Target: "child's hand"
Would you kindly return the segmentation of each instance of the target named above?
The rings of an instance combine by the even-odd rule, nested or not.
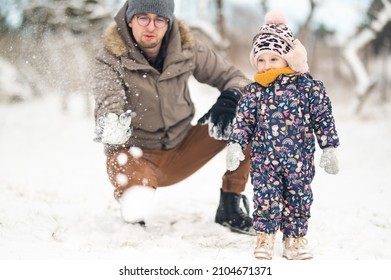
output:
[[[236,143],[235,143],[228,145],[226,159],[226,164],[227,170],[232,171],[236,170],[239,166],[241,161],[245,159],[245,157],[242,151],[240,144]]]
[[[336,154],[336,149],[332,147],[328,147],[328,148],[323,149],[323,151],[320,162],[320,167],[325,169],[326,172],[330,174],[337,174],[339,171],[338,160]]]

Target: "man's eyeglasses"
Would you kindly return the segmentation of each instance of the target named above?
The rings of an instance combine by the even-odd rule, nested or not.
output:
[[[139,25],[145,27],[149,25],[152,20],[153,20],[155,28],[163,28],[168,25],[169,20],[163,17],[157,17],[153,19],[145,15],[136,15],[137,21]]]

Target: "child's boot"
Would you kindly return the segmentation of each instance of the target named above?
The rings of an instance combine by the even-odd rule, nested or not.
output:
[[[289,260],[308,260],[313,258],[313,256],[311,252],[307,249],[305,247],[308,243],[307,239],[303,237],[284,237],[283,242],[283,257],[284,257]]]
[[[263,260],[268,260],[272,259],[274,251],[275,235],[276,234],[267,234],[264,232],[257,232],[257,243],[256,247],[254,251],[254,256],[256,259]]]

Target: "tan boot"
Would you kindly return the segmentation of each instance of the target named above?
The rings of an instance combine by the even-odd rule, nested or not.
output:
[[[284,257],[289,260],[308,260],[313,258],[313,257],[312,253],[308,251],[305,247],[308,243],[307,239],[303,237],[284,237],[283,244],[283,257]]]
[[[256,259],[263,260],[268,260],[272,259],[274,251],[275,234],[267,234],[264,232],[257,232],[257,243],[256,247],[254,251],[254,256]]]

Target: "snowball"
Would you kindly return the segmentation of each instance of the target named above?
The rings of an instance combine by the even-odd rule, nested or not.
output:
[[[130,154],[136,159],[141,158],[143,154],[142,150],[140,148],[136,147],[131,147],[129,150]]]
[[[116,181],[119,185],[124,186],[126,186],[129,181],[127,176],[126,175],[122,173],[118,173],[116,176]]]
[[[150,214],[154,204],[153,200],[155,191],[155,189],[151,187],[145,186],[132,186],[125,191],[119,200],[121,209],[121,215],[124,221],[131,223],[133,223],[146,220]]]
[[[142,180],[142,184],[146,186],[147,185],[149,185],[149,180],[147,178],[143,178]]]
[[[124,153],[120,153],[120,155],[119,153],[116,159],[118,164],[121,166],[125,165],[128,161],[128,155]]]

